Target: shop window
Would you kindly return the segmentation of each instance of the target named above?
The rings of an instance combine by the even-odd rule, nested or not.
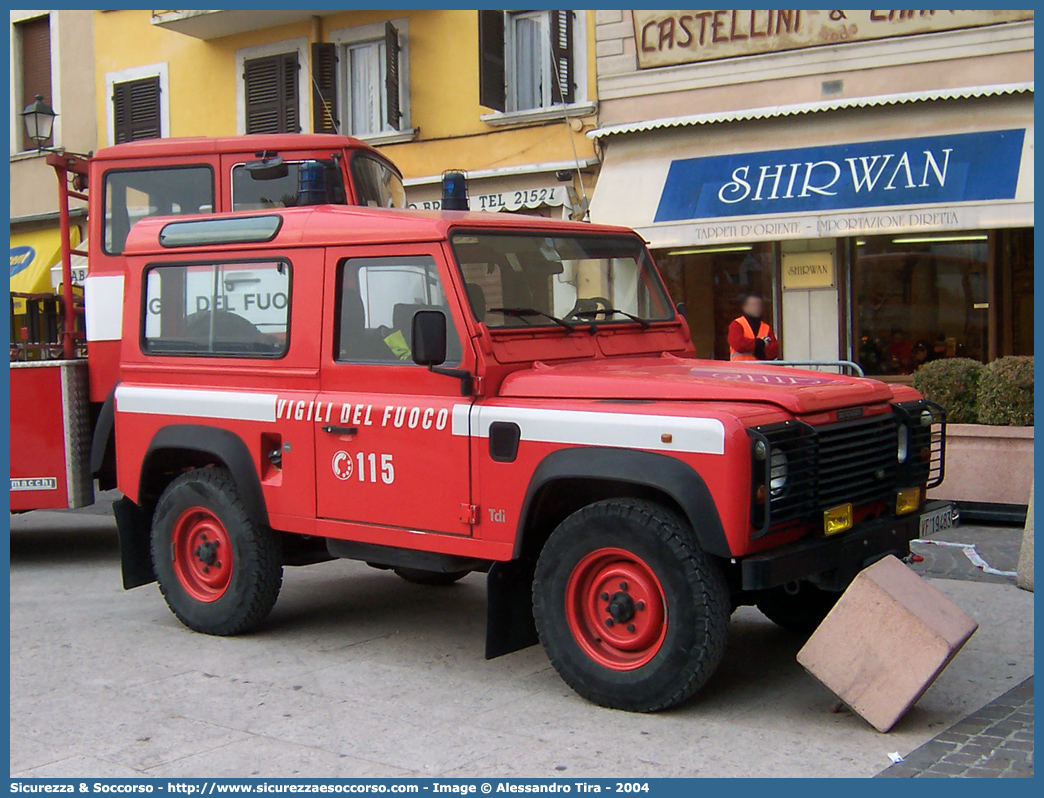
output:
[[[312,44],[314,131],[334,133],[340,132],[357,137],[369,137],[402,131],[408,128],[408,85],[406,65],[406,36],[400,20],[399,26],[391,22],[362,26],[333,34],[334,43]]]
[[[448,328],[447,363],[460,362],[462,350],[435,261],[429,256],[405,256],[401,257],[349,259],[341,263],[337,360],[394,363],[412,363],[411,344],[413,314],[420,310],[439,310],[446,314]]]
[[[524,111],[574,103],[577,99],[576,38],[577,13],[569,10],[511,11],[479,11],[480,81],[480,104],[498,111]]]
[[[764,301],[764,319],[779,335],[775,304],[775,279],[778,268],[775,243],[759,243],[698,247],[662,251],[654,254],[673,299],[686,305],[688,325],[699,357],[729,360],[728,332],[729,324],[741,314],[743,296],[750,292],[760,293]]]
[[[146,272],[143,349],[147,354],[239,357],[280,357],[287,350],[290,307],[290,264],[284,261],[220,264],[183,264],[153,267]]]
[[[123,252],[127,237],[134,224],[147,217],[207,213],[214,211],[214,172],[206,166],[134,170],[113,170],[106,173],[104,180],[104,203],[105,209],[103,239],[105,253],[116,256]]]
[[[245,134],[261,134],[296,133],[301,132],[299,113],[299,61],[297,52],[290,52],[245,60],[243,72],[245,119]]]
[[[856,240],[852,260],[852,288],[856,359],[868,375],[910,375],[926,362],[940,358],[965,357],[985,362],[990,357],[990,235],[984,231],[871,237]]]
[[[160,96],[161,92],[159,75],[155,75],[135,80],[114,83],[112,89],[112,114],[114,143],[120,143],[162,137]]]
[[[20,96],[17,100],[17,111],[32,103],[37,93],[53,106],[56,100],[52,97],[51,64],[50,16],[45,14],[38,17],[15,24],[15,43],[18,49],[16,66],[20,71]],[[20,118],[18,119],[19,139],[22,150],[35,150],[37,145],[29,139]],[[53,146],[53,139],[43,142],[43,146]]]
[[[1012,229],[998,232],[996,238],[996,269],[999,274],[1001,305],[998,311],[1000,345],[998,354],[1032,356],[1034,352],[1033,338],[1034,328],[1033,308],[1034,292],[1034,231],[1030,229]]]

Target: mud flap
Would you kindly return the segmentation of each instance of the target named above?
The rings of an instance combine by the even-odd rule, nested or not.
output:
[[[490,659],[529,647],[539,642],[535,626],[532,608],[532,586],[535,564],[522,560],[508,562],[496,562],[490,568],[487,575],[487,632],[485,658]]]
[[[156,581],[152,563],[150,535],[151,524],[148,515],[136,504],[125,497],[113,503],[113,509],[117,525],[123,585],[125,590],[152,583]]]

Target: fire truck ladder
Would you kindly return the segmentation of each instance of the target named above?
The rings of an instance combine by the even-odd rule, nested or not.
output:
[[[86,338],[84,330],[77,327],[86,326],[78,324],[79,318],[84,316],[86,306],[75,302],[71,259],[74,254],[87,258],[87,251],[72,248],[70,238],[70,198],[87,201],[88,156],[65,153],[50,153],[45,160],[56,171],[59,187],[59,216],[61,243],[62,285],[62,322],[61,337],[63,358],[68,360],[77,357],[78,342],[84,342]]]

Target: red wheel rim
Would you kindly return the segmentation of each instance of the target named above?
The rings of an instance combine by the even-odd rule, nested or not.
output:
[[[628,671],[642,667],[654,658],[662,646],[667,630],[667,612],[662,586],[652,570],[640,557],[620,548],[602,548],[588,554],[574,567],[566,587],[566,617],[575,640],[589,657],[603,667],[619,671]]]
[[[183,589],[195,600],[208,603],[218,600],[227,590],[232,573],[233,559],[230,538],[224,526],[214,513],[204,507],[193,507],[184,511],[175,522],[172,535],[172,554],[174,571]]]

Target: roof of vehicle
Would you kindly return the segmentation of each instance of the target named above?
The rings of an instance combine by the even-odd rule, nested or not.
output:
[[[635,234],[627,228],[504,213],[482,212],[427,211],[333,205],[282,208],[269,211],[168,217],[151,217],[138,222],[129,234],[124,251],[125,255],[186,253],[219,249],[224,251],[279,247],[323,246],[398,243],[446,240],[452,229],[481,229],[516,231],[544,231],[551,234]],[[282,217],[282,224],[274,239],[264,243],[228,244],[211,244],[195,247],[165,247],[159,244],[160,233],[165,226],[175,222],[226,220],[274,215]]]
[[[119,144],[101,149],[92,157],[100,160],[213,154],[271,151],[324,149],[339,150],[347,148],[368,150],[384,160],[389,160],[371,146],[356,138],[329,134],[254,134],[228,137],[195,137],[150,139]]]

